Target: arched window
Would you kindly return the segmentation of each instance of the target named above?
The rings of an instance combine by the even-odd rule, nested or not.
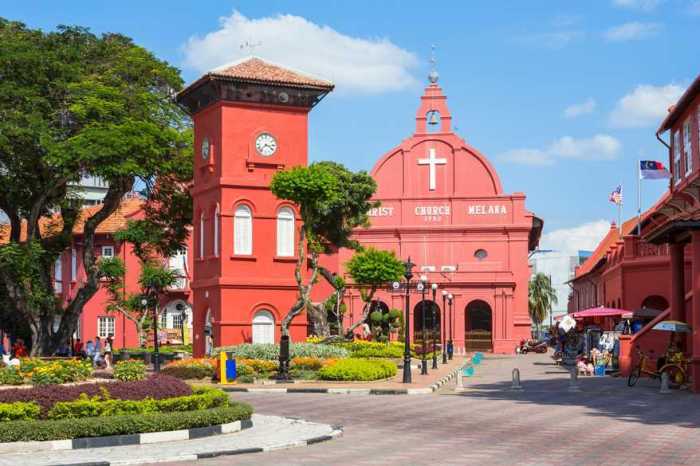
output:
[[[198,254],[199,258],[204,258],[205,248],[205,242],[204,238],[205,234],[205,225],[204,214],[202,213],[200,214],[199,229],[199,243]]]
[[[294,256],[295,225],[294,224],[294,213],[292,209],[288,207],[283,207],[278,210],[277,217],[277,256],[284,257],[290,257]]]
[[[219,216],[220,218],[219,204],[217,203],[213,221],[214,221],[214,241],[213,245],[214,251],[214,256],[217,257],[219,256],[219,247],[220,249],[219,240],[219,235],[220,223]]]
[[[254,315],[252,325],[252,343],[274,343],[274,332],[275,326],[273,314],[266,310],[260,310]]]
[[[252,216],[251,209],[245,205],[240,205],[235,209],[234,222],[234,254],[239,255],[252,255]]]

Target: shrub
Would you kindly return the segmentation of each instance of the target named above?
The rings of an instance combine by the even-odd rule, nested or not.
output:
[[[34,402],[15,402],[13,403],[0,403],[0,422],[37,419],[40,413],[40,406]]]
[[[84,394],[77,400],[73,401],[56,403],[46,416],[49,419],[75,419],[88,417],[136,414],[146,414],[154,412],[167,412],[200,410],[228,406],[229,402],[228,395],[222,391],[214,388],[204,387],[197,387],[192,395],[156,400],[149,398],[142,400],[116,400],[98,396],[91,398]]]
[[[145,379],[146,375],[146,366],[142,361],[130,360],[117,362],[115,366],[114,365],[113,377],[118,380],[123,381],[136,381]]]
[[[342,359],[333,364],[323,368],[318,373],[320,378],[324,380],[363,381],[376,380],[395,376],[397,371],[396,365],[389,361],[365,359]]]
[[[240,420],[249,419],[252,413],[252,408],[244,403],[236,403],[231,406],[202,410],[165,413],[160,412],[144,414],[74,419],[20,421],[0,423],[0,442],[57,440],[87,437],[94,437],[164,431],[186,429],[228,423]]]
[[[215,376],[216,366],[216,359],[182,359],[184,360],[174,361],[166,365],[161,371],[161,373],[182,379],[198,379],[211,378]]]
[[[304,357],[297,357],[292,360],[292,367],[301,370],[318,370],[322,368],[324,364],[322,360],[318,358]]]
[[[348,356],[348,351],[344,348],[333,345],[306,343],[294,343],[290,345],[290,356],[292,359],[296,357],[314,357],[323,359],[330,358],[343,358]],[[219,351],[233,352],[236,358],[250,359],[279,360],[279,345],[275,344],[242,344],[228,347],[223,347],[215,349],[218,355]]]
[[[41,362],[44,364],[32,364],[31,377],[32,384],[36,385],[59,384],[79,381],[88,379],[92,373],[92,364],[87,360],[53,360],[55,361]]]
[[[0,385],[19,385],[23,384],[24,380],[22,375],[20,371],[15,367],[9,366],[7,367],[0,368]]]
[[[242,359],[238,361],[237,369],[241,366],[245,366],[250,368],[254,373],[256,375],[262,375],[277,371],[279,365],[277,361],[272,360],[250,359]]]
[[[141,381],[104,383],[91,383],[73,386],[39,386],[27,389],[12,389],[0,390],[0,403],[9,403],[18,401],[37,402],[41,407],[43,413],[47,412],[55,403],[63,401],[72,401],[78,399],[82,393],[90,397],[103,396],[105,390],[112,399],[133,400],[141,400],[146,398],[161,399],[193,394],[192,388],[186,383],[176,378],[164,375],[155,375]]]

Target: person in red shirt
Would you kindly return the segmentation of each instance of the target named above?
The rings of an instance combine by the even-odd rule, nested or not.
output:
[[[73,356],[84,356],[83,353],[83,344],[80,338],[77,338],[73,346]]]
[[[27,357],[28,353],[25,345],[22,339],[18,339],[12,349],[15,357],[18,358]]]

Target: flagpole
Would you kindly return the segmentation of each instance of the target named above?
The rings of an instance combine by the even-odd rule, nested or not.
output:
[[[622,236],[621,212],[622,208],[622,200],[623,192],[622,183],[619,185],[621,186],[620,195],[620,202],[617,204],[618,208],[618,223],[619,235]]]
[[[637,182],[638,188],[638,215],[637,236],[641,238],[641,159],[637,163],[637,171],[638,173],[637,178],[638,184]]]

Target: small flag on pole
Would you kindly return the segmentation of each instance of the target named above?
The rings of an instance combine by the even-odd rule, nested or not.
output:
[[[641,160],[640,163],[640,179],[667,179],[671,178],[671,173],[664,166],[661,162],[645,160]]]
[[[609,197],[609,201],[617,205],[622,205],[623,201],[622,190],[622,185],[618,185],[611,193]]]

